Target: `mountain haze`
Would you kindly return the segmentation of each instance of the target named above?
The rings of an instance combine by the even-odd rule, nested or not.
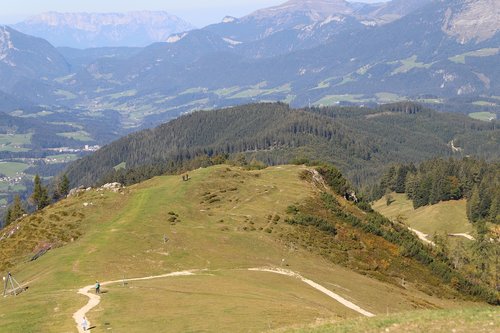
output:
[[[374,26],[358,19],[355,14],[344,14],[344,10],[332,7],[340,13],[321,12],[323,2],[292,3],[259,11],[241,19],[227,18],[220,24],[171,36],[166,43],[156,44],[142,50],[136,56],[117,62],[111,62],[107,59],[98,60],[91,66],[100,70],[92,84],[109,87],[114,94],[129,89],[136,93],[129,99],[132,103],[155,104],[159,94],[164,97],[156,107],[170,110],[175,116],[182,112],[205,108],[215,108],[255,101],[283,100],[294,106],[315,105],[326,105],[343,102],[352,103],[379,103],[409,99],[428,99],[441,103],[445,100],[459,98],[493,98],[500,87],[498,71],[500,32],[494,23],[485,34],[481,17],[473,17],[469,14],[470,8],[485,15],[497,11],[494,3],[481,0],[470,2],[449,0],[426,2],[407,7],[408,12],[399,19]],[[464,22],[477,28],[477,36],[464,43],[460,40],[461,27],[448,22]],[[394,9],[403,6],[401,2],[395,1],[384,5]],[[88,85],[86,76],[76,76],[75,80]],[[343,1],[333,1],[343,9]],[[495,106],[497,102],[489,101],[483,102]],[[121,82],[118,86],[113,83],[117,79]]]
[[[450,110],[445,104],[455,100],[468,106],[460,112],[495,111],[500,103],[495,93],[499,90],[500,35],[497,20],[498,8],[493,1],[482,0],[410,1],[395,0],[381,4],[359,4],[338,0],[291,2],[278,6],[262,9],[241,18],[227,17],[220,23],[197,29],[171,34],[162,41],[142,48],[109,47],[86,50],[63,48],[50,51],[60,53],[52,56],[40,48],[34,51],[40,59],[57,59],[64,66],[70,65],[69,70],[51,70],[50,77],[42,60],[34,68],[29,61],[16,63],[16,72],[33,71],[36,77],[47,78],[16,86],[16,91],[3,88],[4,92],[47,105],[59,104],[91,112],[110,110],[118,112],[125,128],[149,127],[193,110],[217,108],[261,101],[283,101],[295,107],[308,105],[357,104],[369,105],[413,99],[438,104],[439,108]],[[82,14],[81,28],[88,28],[89,14]],[[114,24],[122,19],[112,15],[109,20]],[[107,22],[105,14],[94,19]],[[75,18],[67,22],[76,25],[79,21]],[[8,51],[8,45],[18,48],[15,44],[3,43]],[[125,16],[123,21],[135,20]]]
[[[7,26],[0,26],[0,76],[2,79],[0,82],[0,90],[28,101],[41,102],[46,102],[51,99],[51,83],[54,78],[68,74],[70,70],[69,65],[62,55],[49,43],[43,39],[30,36],[19,32]]]
[[[14,28],[25,33],[44,38],[56,46],[61,46],[79,48],[125,46],[145,46],[155,42],[165,41],[170,34],[193,29],[195,27],[180,18],[165,12],[139,11],[124,13],[68,13],[48,12],[30,18],[20,23],[13,25]]]

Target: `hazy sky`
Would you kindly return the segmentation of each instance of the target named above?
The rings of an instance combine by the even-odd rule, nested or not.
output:
[[[287,0],[166,0],[0,0],[0,23],[6,24],[10,24],[18,22],[29,16],[49,11],[70,12],[122,12],[138,10],[161,10],[169,12],[178,16],[190,22],[199,27],[212,23],[219,22],[224,16],[229,15],[237,17],[243,16],[257,9],[275,5],[285,2]],[[381,2],[386,0],[357,0],[360,2]]]

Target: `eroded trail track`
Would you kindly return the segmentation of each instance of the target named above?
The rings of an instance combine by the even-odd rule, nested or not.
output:
[[[357,305],[349,301],[337,294],[329,290],[323,286],[311,280],[307,279],[295,272],[278,268],[261,267],[263,268],[249,268],[248,271],[254,271],[278,274],[299,279],[303,282],[333,299],[350,309],[368,317],[376,316],[374,314],[361,308]],[[89,298],[88,303],[73,314],[73,318],[77,326],[78,332],[84,333],[83,329],[81,325],[84,316],[85,318],[89,312],[100,303],[101,297],[91,291],[94,287],[94,285],[90,285],[79,289],[78,293],[83,295]],[[127,282],[148,280],[180,276],[186,276],[193,275],[201,270],[191,270],[189,271],[180,271],[161,275],[144,277],[102,282],[101,285],[102,286]],[[88,326],[91,326],[90,321],[87,319]]]
[[[84,316],[86,317],[87,313],[90,311],[100,303],[101,297],[97,294],[90,292],[94,288],[94,284],[79,289],[78,293],[83,295],[89,298],[88,303],[73,314],[73,318],[77,325],[78,332],[84,333],[81,324]],[[126,282],[139,281],[148,280],[171,277],[179,276],[183,276],[194,275],[194,271],[178,271],[180,272],[175,272],[161,275],[126,279],[111,281],[102,282],[101,285],[102,286]],[[88,327],[92,327],[90,322],[87,318],[87,323]]]

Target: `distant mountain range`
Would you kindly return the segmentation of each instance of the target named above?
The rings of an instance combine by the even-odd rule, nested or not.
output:
[[[68,13],[48,12],[30,18],[23,22],[11,26],[24,33],[43,38],[47,40],[56,46],[62,46],[78,48],[121,46],[145,46],[155,42],[165,41],[170,34],[194,29],[194,26],[178,17],[165,12],[139,11],[141,12],[117,13]]]
[[[25,100],[34,105],[53,105],[95,114],[111,109],[121,115],[121,128],[149,127],[194,110],[218,108],[252,102],[282,101],[296,107],[308,105],[359,104],[369,105],[410,99],[440,106],[452,100],[467,104],[466,112],[486,110],[496,112],[500,107],[500,9],[494,0],[436,0],[414,1],[396,0],[379,4],[363,4],[337,0],[319,0],[297,1],[291,0],[282,5],[260,10],[241,18],[226,17],[220,23],[197,29],[169,34],[162,27],[173,20],[163,13],[111,14],[49,14],[31,22],[52,22],[52,27],[68,27],[72,31],[82,31],[90,37],[72,39],[90,42],[94,37],[108,47],[82,50],[68,47],[55,48],[44,40],[28,36],[8,27],[0,27],[0,76],[7,79],[0,82],[0,90],[12,100]],[[110,47],[135,40],[138,35],[166,41],[140,48]],[[114,40],[104,38],[110,30]],[[93,28],[87,23],[96,21]]]

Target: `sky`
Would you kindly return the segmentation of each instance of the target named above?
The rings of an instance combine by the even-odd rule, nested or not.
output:
[[[19,22],[30,16],[49,11],[68,12],[123,12],[139,10],[157,10],[166,11],[182,18],[198,27],[202,27],[212,23],[220,22],[223,17],[227,15],[237,17],[241,17],[258,9],[273,6],[284,2],[287,0],[169,0],[59,0],[0,0],[0,24],[11,24]],[[365,2],[369,3],[387,1],[385,0],[358,0],[358,2]]]

